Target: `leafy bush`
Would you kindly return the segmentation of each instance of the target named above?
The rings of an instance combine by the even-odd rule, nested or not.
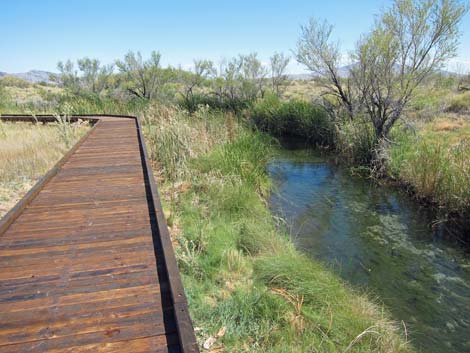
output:
[[[339,124],[338,127],[336,137],[336,147],[341,157],[349,163],[357,165],[367,165],[372,161],[376,142],[375,133],[371,123],[366,119],[361,119],[361,117],[357,117],[354,121],[347,120]]]
[[[0,88],[0,108],[2,108],[6,106],[9,101],[9,98],[7,93],[3,87],[1,85]]]
[[[283,102],[277,97],[273,95],[269,95],[255,104],[251,110],[251,118],[254,124],[261,130],[277,136],[294,136],[304,138],[314,144],[329,146],[334,145],[334,126],[328,115],[323,108],[314,104],[299,100],[294,100],[287,102]]]
[[[194,94],[187,98],[183,96],[178,99],[178,105],[182,108],[186,110],[190,113],[195,112],[199,106],[207,106],[214,110],[227,111],[231,111],[237,113],[251,106],[252,102],[246,99],[236,97],[232,98],[224,96],[220,96],[204,94]]]

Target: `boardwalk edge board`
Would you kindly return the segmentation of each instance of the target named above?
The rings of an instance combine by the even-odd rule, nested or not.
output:
[[[189,312],[186,298],[170,236],[163,212],[157,187],[154,178],[151,166],[148,159],[148,155],[142,130],[142,126],[139,118],[133,116],[100,114],[92,114],[88,115],[74,115],[70,117],[71,121],[85,120],[94,125],[33,187],[0,221],[0,236],[5,233],[11,224],[20,216],[23,211],[35,198],[39,193],[58,172],[74,153],[87,139],[100,124],[102,118],[113,118],[134,119],[138,135],[143,171],[148,182],[149,202],[149,208],[153,210],[156,218],[157,234],[153,234],[154,240],[159,240],[162,250],[165,264],[164,268],[168,278],[176,325],[180,345],[182,353],[195,353],[199,352],[198,346]],[[51,115],[40,115],[32,116],[26,115],[6,114],[0,116],[0,121],[41,123],[56,122],[56,118]]]

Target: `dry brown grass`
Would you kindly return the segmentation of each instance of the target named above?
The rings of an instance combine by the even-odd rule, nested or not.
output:
[[[168,107],[158,104],[151,104],[143,114],[144,132],[149,148],[151,161],[158,161],[160,173],[159,178],[163,177],[173,181],[182,179],[188,171],[188,161],[209,152],[216,146],[233,139],[239,134],[240,127],[234,116],[230,116],[226,119],[222,113],[210,112],[206,109],[202,108],[191,117],[184,111],[174,107]]]
[[[34,183],[52,167],[63,155],[67,151],[66,143],[62,138],[59,130],[56,124],[43,125],[41,124],[35,125],[27,123],[9,123],[0,121],[0,217],[7,213],[10,208],[31,188]],[[75,124],[71,127],[73,143],[86,132],[88,124],[79,123],[81,124]]]
[[[287,100],[294,99],[309,101],[316,99],[320,96],[323,90],[316,81],[312,80],[291,80],[285,88],[284,92],[282,94],[282,98]]]
[[[436,122],[434,127],[434,131],[454,131],[459,129],[463,127],[465,123],[461,120],[457,121],[442,121]]]

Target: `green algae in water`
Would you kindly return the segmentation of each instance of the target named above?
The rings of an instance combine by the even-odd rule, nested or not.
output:
[[[328,264],[347,281],[377,295],[389,309],[396,320],[405,322],[414,345],[422,352],[437,353],[455,353],[470,352],[470,262],[464,249],[444,240],[443,229],[431,229],[432,214],[417,205],[405,193],[390,187],[378,186],[362,178],[354,177],[347,171],[329,162],[325,156],[314,151],[295,151],[283,150],[267,167],[276,188],[269,202],[273,213],[286,219],[291,234],[297,246],[312,256]]]

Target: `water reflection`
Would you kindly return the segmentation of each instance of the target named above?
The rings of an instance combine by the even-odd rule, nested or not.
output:
[[[454,244],[444,240],[443,229],[431,230],[432,215],[425,209],[420,207],[401,191],[388,187],[380,187],[361,178],[351,176],[349,172],[336,166],[314,152],[287,150],[269,164],[268,170],[277,187],[271,198],[270,203],[273,212],[285,218],[297,246],[314,257],[332,266],[345,280],[373,291],[390,309],[396,319],[405,321],[415,344],[424,352],[455,353],[470,352],[470,263],[464,251]]]

